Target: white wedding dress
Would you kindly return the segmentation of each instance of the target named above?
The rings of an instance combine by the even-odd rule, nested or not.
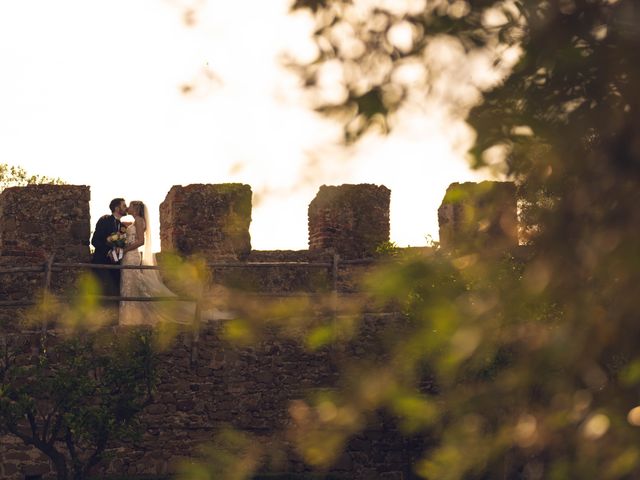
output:
[[[145,302],[125,301],[120,303],[120,325],[154,325],[164,322],[175,322],[185,324],[193,323],[195,319],[195,303],[183,301],[166,301],[159,302],[151,301]],[[122,297],[175,297],[176,295],[163,283],[158,270],[146,269],[122,269],[121,274],[121,282],[120,291]],[[233,314],[215,309],[203,311],[202,316],[203,320],[217,320],[234,318]],[[139,265],[143,264],[140,252],[136,250],[132,250],[125,253],[121,265]],[[126,245],[136,242],[136,228],[133,223],[127,227],[126,232],[127,237]],[[152,260],[145,259],[145,264],[153,264]],[[150,236],[146,233],[147,243]],[[153,257],[145,253],[145,257]]]

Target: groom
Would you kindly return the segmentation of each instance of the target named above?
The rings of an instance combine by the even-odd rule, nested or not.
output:
[[[127,214],[127,206],[124,198],[115,198],[110,203],[109,207],[112,213],[111,215],[104,215],[97,222],[91,242],[95,249],[92,260],[92,264],[114,264],[108,259],[108,254],[113,246],[107,239],[112,233],[120,231],[120,219]],[[114,269],[96,269],[95,273],[101,283],[103,295],[112,296],[120,296],[120,270]]]

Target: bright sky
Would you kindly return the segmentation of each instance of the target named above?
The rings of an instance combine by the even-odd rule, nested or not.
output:
[[[424,245],[426,234],[437,238],[437,209],[449,183],[479,178],[461,159],[471,136],[460,124],[450,125],[436,107],[421,106],[405,114],[394,134],[386,138],[370,137],[350,151],[338,147],[340,127],[314,114],[305,104],[297,76],[282,67],[279,58],[286,50],[300,58],[311,58],[315,51],[310,35],[313,24],[307,15],[287,15],[289,0],[263,0],[190,2],[203,7],[190,28],[184,24],[185,3],[178,0],[116,0],[97,2],[82,0],[7,0],[0,3],[0,162],[23,166],[31,173],[60,177],[72,184],[90,185],[92,222],[107,211],[112,197],[143,200],[150,207],[152,228],[158,233],[158,207],[173,184],[240,182],[250,184],[255,195],[251,232],[253,249],[307,249],[307,208],[321,184],[366,183],[384,184],[391,189],[391,239],[401,245]],[[188,96],[180,90],[185,83],[195,86]]]

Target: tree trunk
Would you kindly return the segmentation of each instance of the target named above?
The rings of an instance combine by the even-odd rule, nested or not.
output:
[[[39,442],[32,443],[42,452],[48,457],[50,458],[54,465],[57,475],[57,480],[69,480],[69,474],[65,456],[55,449],[52,445],[46,444]]]
[[[57,476],[57,480],[69,480],[69,473],[64,455],[57,451],[53,445],[42,441],[34,434],[34,436],[30,437],[20,432],[15,425],[9,425],[8,428],[9,432],[23,441],[25,445],[34,447],[48,457],[53,463]]]
[[[69,474],[67,466],[65,457],[53,448],[40,448],[41,451],[52,460],[55,470],[57,474],[57,480],[69,480]]]
[[[54,462],[54,464],[57,474],[57,480],[68,480],[68,473],[67,469],[66,464],[63,460],[60,465],[56,462]]]

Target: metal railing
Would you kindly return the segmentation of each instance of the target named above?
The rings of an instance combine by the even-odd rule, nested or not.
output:
[[[336,253],[331,262],[294,262],[278,261],[256,262],[208,262],[206,266],[213,271],[217,268],[254,268],[287,267],[311,269],[331,269],[331,308],[334,322],[337,318],[338,304],[338,283],[339,269],[344,266],[351,265],[363,265],[375,263],[375,259],[342,260]],[[25,273],[43,273],[42,289],[44,298],[51,294],[51,285],[53,272],[82,269],[97,270],[160,270],[166,267],[142,265],[119,265],[65,262],[55,263],[54,256],[50,256],[41,266],[0,267],[0,274]],[[195,307],[191,358],[192,362],[196,361],[198,348],[200,327],[202,320],[203,291],[194,296],[177,295],[172,297],[162,296],[149,297],[131,296],[114,296],[96,295],[92,297],[100,301],[121,302],[153,302],[180,301],[195,302]],[[327,293],[263,292],[259,293],[253,292],[244,295],[257,296],[287,297],[300,296],[323,296]],[[35,306],[39,303],[34,300],[1,300],[0,307],[24,307]],[[47,323],[43,322],[42,330],[46,333]]]
[[[359,259],[343,260],[336,254],[331,262],[296,262],[278,261],[256,262],[210,262],[206,264],[212,271],[217,268],[261,268],[288,267],[314,269],[320,269],[331,268],[331,292],[338,294],[338,280],[339,268],[349,265],[365,265],[375,263],[377,259]],[[99,270],[163,270],[167,267],[143,265],[120,265],[64,262],[54,263],[54,257],[50,256],[41,266],[0,267],[0,274],[23,273],[44,273],[42,288],[46,292],[50,292],[51,286],[51,280],[53,272],[78,269]],[[196,301],[195,297],[180,296],[168,297],[137,297],[109,296],[97,295],[98,300],[113,301],[138,301],[145,302],[168,301]],[[296,296],[309,296],[309,293],[275,292],[253,292],[246,295],[279,297]],[[26,300],[9,301],[1,300],[0,306],[35,306],[38,302]]]
[[[41,266],[0,267],[0,274],[23,273],[44,273],[43,288],[46,292],[50,290],[52,273],[67,270],[79,269],[100,270],[157,270],[166,269],[166,267],[143,265],[121,265],[65,262],[54,263],[52,255]],[[334,255],[332,262],[293,262],[279,261],[257,262],[210,262],[206,264],[210,269],[221,268],[259,268],[288,267],[318,269],[331,268],[332,290],[336,292],[338,283],[338,269],[344,265],[367,264],[372,263],[374,259],[354,260],[340,260],[339,255]],[[173,297],[134,297],[112,296],[96,296],[101,300],[124,301],[165,301],[169,300],[180,301],[193,301],[194,297],[177,296]],[[21,301],[0,301],[0,306],[23,306],[36,305],[35,301]],[[263,293],[258,295],[281,296],[287,296],[291,293],[281,292],[277,293]]]

